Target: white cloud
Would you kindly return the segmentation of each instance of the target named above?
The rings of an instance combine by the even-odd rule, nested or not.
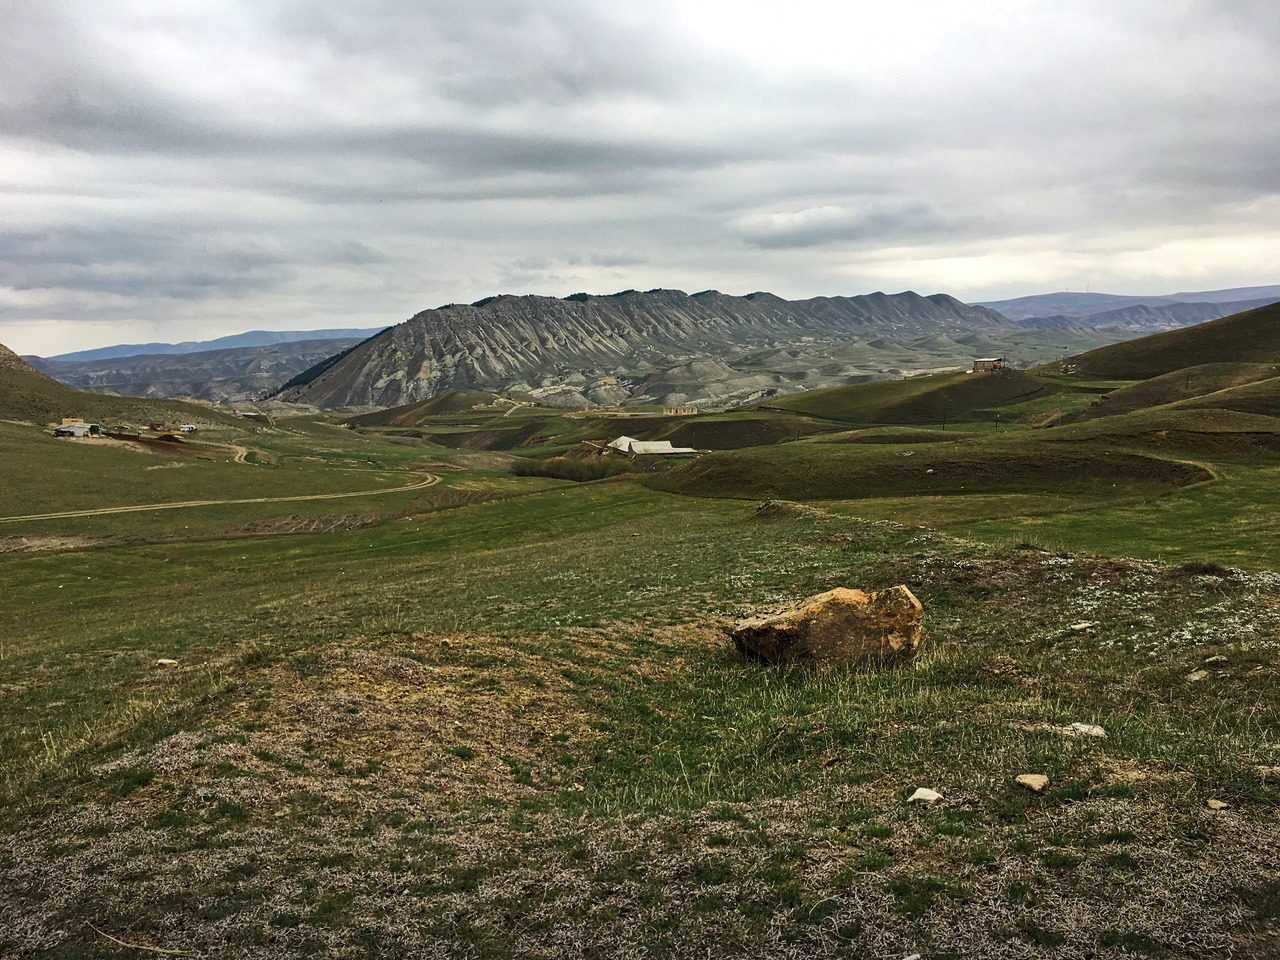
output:
[[[370,326],[403,318],[427,306],[505,292],[560,293],[658,286],[775,291],[788,297],[911,287],[982,299],[1072,286],[1146,293],[1271,282],[1280,234],[1280,30],[1267,2],[1038,2],[910,0],[888,5],[759,0],[565,0],[554,5],[453,0],[414,7],[385,0],[346,5],[71,0],[55,5],[9,3],[0,48],[0,181],[5,213],[0,259],[0,342],[37,353],[70,330],[98,343],[137,339],[187,339],[253,327]]]

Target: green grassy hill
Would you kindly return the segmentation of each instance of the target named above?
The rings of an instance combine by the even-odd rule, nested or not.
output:
[[[1196,365],[1180,369],[1112,391],[1078,416],[1080,420],[1116,415],[1216,393],[1237,386],[1280,376],[1280,365],[1265,363],[1220,362]]]
[[[1244,453],[1260,449],[1280,450],[1280,418],[1263,412],[1176,405],[1171,405],[1105,418],[1099,418],[1037,432],[1035,442],[1103,442],[1114,446],[1183,452],[1187,454]],[[1274,387],[1273,399],[1280,401],[1280,390]],[[1272,411],[1280,412],[1279,404]]]
[[[891,446],[813,443],[789,444],[707,456],[645,481],[657,489],[694,496],[798,500],[856,499],[893,496],[1049,491],[1078,493],[1099,492],[1124,493],[1155,492],[1209,479],[1213,476],[1201,466],[1097,446],[1074,448],[1067,445],[1003,439],[974,442],[916,444],[907,452]]]
[[[1038,373],[1057,374],[1073,367],[1079,376],[1139,380],[1146,380],[1190,367],[1214,363],[1280,363],[1280,302],[1193,326],[1160,333],[1096,349],[1037,369]]]
[[[766,407],[846,422],[876,424],[927,424],[959,421],[972,418],[980,411],[1047,397],[1065,389],[1062,385],[1021,371],[1004,370],[996,373],[978,374],[964,372],[941,374],[902,380],[865,383],[788,395],[769,401]]]
[[[685,446],[708,450],[724,450],[776,444],[818,434],[840,430],[838,426],[819,422],[807,417],[752,414],[745,413],[729,415],[679,418],[654,427],[643,427],[632,434],[638,439],[651,440],[669,440],[674,446]]]
[[[252,430],[252,425],[232,415],[201,405],[184,403],[180,401],[125,397],[83,392],[64,385],[36,370],[7,348],[0,344],[0,418],[42,424],[56,421],[63,417],[78,417],[98,421],[120,421],[141,425],[154,420],[168,423],[191,422],[200,425],[235,425]]]
[[[362,426],[389,426],[408,427],[420,425],[429,418],[469,412],[476,407],[494,403],[501,395],[485,391],[466,389],[458,389],[434,396],[425,400],[349,418],[347,422]]]
[[[1182,401],[1171,406],[1181,409],[1197,409],[1214,408],[1274,416],[1280,416],[1280,376],[1249,383]]]

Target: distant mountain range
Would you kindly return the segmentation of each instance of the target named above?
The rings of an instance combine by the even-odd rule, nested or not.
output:
[[[1136,306],[1161,307],[1187,303],[1234,304],[1245,301],[1256,301],[1260,304],[1280,301],[1280,284],[1209,291],[1187,292],[1154,296],[1131,296],[1086,292],[1064,292],[1034,295],[1005,300],[985,301],[976,304],[995,310],[1011,320],[1024,320],[1040,317],[1069,317],[1093,320],[1102,314]]]
[[[504,295],[425,311],[394,327],[249,332],[207,341],[121,345],[27,360],[56,379],[80,389],[152,397],[192,397],[221,403],[269,397],[333,408],[394,407],[460,388],[529,392],[548,403],[576,407],[644,403],[671,405],[732,405],[818,387],[900,377],[963,365],[978,353],[1005,354],[1018,366],[1030,366],[1117,341],[1212,320],[1280,300],[1280,284],[1146,297],[1063,292],[967,305],[943,293],[925,297],[911,292],[789,301],[765,292],[738,297],[711,290],[691,295],[675,290],[625,291],[607,296],[577,294],[564,298]]]
[[[1268,305],[1280,298],[1264,298],[1235,302],[1218,303],[1208,302],[1173,302],[1161,305],[1135,304],[1081,317],[1065,315],[1031,317],[1015,321],[1018,325],[1030,328],[1077,328],[1088,327],[1121,330],[1138,333],[1157,332],[1203,322]]]
[[[458,388],[577,392],[587,404],[634,402],[721,402],[782,386],[769,376],[740,377],[723,362],[751,352],[810,342],[962,332],[1006,324],[1001,315],[982,307],[969,306],[943,293],[925,297],[912,292],[790,301],[763,291],[739,298],[711,290],[691,295],[679,290],[656,289],[645,292],[631,290],[604,296],[580,294],[569,297],[501,296],[428,310],[359,344],[338,359],[301,374],[281,390],[278,398],[328,407],[397,406]],[[678,382],[644,388],[656,373],[674,368]],[[722,385],[714,392],[697,388],[708,376]],[[689,365],[699,361],[716,361],[703,370]]]
[[[145,355],[150,356],[183,354],[235,348],[264,346],[290,342],[347,339],[363,339],[384,329],[384,327],[366,328],[343,328],[300,331],[268,331],[258,330],[202,341],[186,341],[174,343],[125,344],[59,354],[39,359],[72,362],[102,360]]]
[[[33,367],[72,387],[98,392],[143,397],[186,397],[221,403],[257,399],[275,390],[284,381],[319,362],[362,341],[363,337],[276,341],[259,345],[185,352],[101,357],[81,360],[26,358]],[[257,331],[242,336],[259,338],[269,333]]]

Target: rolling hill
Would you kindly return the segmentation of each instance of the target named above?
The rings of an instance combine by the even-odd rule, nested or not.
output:
[[[1064,389],[1061,385],[1025,372],[1007,369],[996,373],[980,374],[960,372],[815,390],[769,400],[768,409],[783,410],[852,423],[877,424],[922,424],[952,422],[966,418],[975,411],[1047,397]]]
[[[441,394],[426,400],[349,418],[346,422],[359,426],[408,427],[419,426],[433,417],[470,412],[477,407],[492,404],[499,400],[501,395],[484,391],[461,389]]]
[[[1198,465],[1095,445],[1072,445],[1001,439],[912,445],[908,459],[893,445],[794,443],[709,455],[645,481],[657,489],[694,496],[760,499],[813,500],[1004,493],[1094,493],[1150,495],[1213,478],[1211,472]]]
[[[1280,302],[1189,327],[1160,333],[1103,347],[1041,367],[1036,372],[1051,374],[1074,373],[1080,376],[1126,380],[1146,380],[1190,367],[1213,363],[1280,363]]]
[[[1264,363],[1208,363],[1183,368],[1112,391],[1099,399],[1094,405],[1078,415],[1077,419],[1092,419],[1117,415],[1212,394],[1235,387],[1280,376],[1280,365]]]

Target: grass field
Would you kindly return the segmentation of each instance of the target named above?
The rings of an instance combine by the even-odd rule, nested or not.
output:
[[[451,401],[353,428],[318,418],[201,431],[209,445],[166,455],[48,438],[32,427],[0,422],[0,512],[11,517],[64,507],[390,489],[430,476],[435,485],[376,497],[242,504],[0,525],[0,956],[73,960],[179,951],[202,957],[721,958],[1270,958],[1280,940],[1280,609],[1279,432],[1261,394],[1224,408],[1176,404],[1038,430],[1024,422],[1124,385],[1014,379],[999,389],[967,379],[880,389],[883,410],[965,401],[946,431],[886,425],[850,409],[611,419],[527,408],[478,414]],[[917,661],[884,671],[810,675],[742,660],[723,629],[737,619],[838,586],[881,587],[902,583],[925,604],[927,644]],[[725,448],[665,473],[581,483],[518,475],[518,464],[617,435],[714,440]],[[1051,778],[1042,795],[1015,784],[1023,772]],[[933,807],[906,802],[917,786],[943,794]],[[1101,726],[1106,736],[1078,735],[1072,723]]]

